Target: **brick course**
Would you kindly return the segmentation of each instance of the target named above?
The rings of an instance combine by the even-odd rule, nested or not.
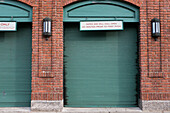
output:
[[[17,0],[33,7],[32,37],[32,100],[63,100],[63,7],[72,3],[84,0]],[[139,53],[140,59],[140,74],[141,78],[140,83],[140,98],[143,100],[170,100],[170,37],[170,2],[167,0],[124,0],[124,1],[137,6],[140,8],[140,49]],[[154,40],[151,36],[151,20],[155,17],[161,19],[161,39],[159,36],[158,41],[154,41]],[[42,35],[42,19],[49,16],[52,20],[52,35],[47,42]]]

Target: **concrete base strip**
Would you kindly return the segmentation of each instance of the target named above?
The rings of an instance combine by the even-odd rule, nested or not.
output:
[[[0,108],[0,113],[170,113],[170,100],[168,101],[164,101],[156,100],[148,101],[140,100],[139,102],[140,108],[136,107],[132,108],[77,108],[63,107],[63,101],[54,101],[38,100],[34,100],[32,101],[31,102],[31,108],[22,108],[18,107],[14,108],[7,108],[9,107],[4,108]]]
[[[138,108],[65,108],[61,111],[63,112],[53,112],[55,111],[51,112],[35,111],[31,111],[31,109],[29,108],[0,108],[0,113],[170,113],[170,111],[143,111]]]
[[[170,100],[166,101],[157,100],[147,101],[143,100],[141,101],[140,102],[140,108],[144,111],[148,110],[149,111],[170,111]]]
[[[141,113],[142,112],[140,108],[136,107],[134,108],[63,108],[62,113],[104,113],[119,112],[127,112],[132,113],[136,112]]]
[[[39,101],[34,100],[32,101],[31,102],[31,111],[51,111],[60,112],[62,110],[63,106],[63,101],[52,101],[38,100]]]
[[[0,113],[29,113],[30,111],[30,107],[1,107],[0,109]]]

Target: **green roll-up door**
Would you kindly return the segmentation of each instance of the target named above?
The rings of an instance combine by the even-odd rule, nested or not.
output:
[[[0,107],[23,107],[30,106],[31,96],[31,51],[32,33],[31,28],[31,23],[18,23],[17,31],[15,32],[0,32]]]
[[[95,31],[79,32],[79,23],[64,23],[64,40],[65,45],[64,58],[64,71],[65,77],[64,81],[65,89],[65,106],[70,107],[132,107],[137,106],[137,92],[136,87],[137,69],[136,65],[137,55],[137,27],[133,23],[125,24],[123,31]]]

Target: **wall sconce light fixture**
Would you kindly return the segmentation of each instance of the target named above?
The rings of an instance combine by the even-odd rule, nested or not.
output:
[[[162,36],[161,35],[160,30],[160,20],[156,18],[152,19],[151,21],[152,35],[152,36],[155,40],[156,41],[158,37]]]
[[[52,35],[52,24],[51,26],[52,20],[49,18],[44,18],[43,21],[43,36],[47,37],[46,38],[47,41],[48,39],[48,37]]]

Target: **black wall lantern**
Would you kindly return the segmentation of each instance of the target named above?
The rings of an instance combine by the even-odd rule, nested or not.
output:
[[[156,18],[155,18],[151,20],[151,22],[152,28],[151,26],[152,30],[152,36],[155,40],[156,41],[158,37],[162,36],[161,35],[160,30],[160,20]]]
[[[44,18],[43,21],[43,34],[46,38],[47,41],[48,39],[48,37],[52,35],[52,28],[51,30],[52,26],[51,27],[52,20],[49,18]]]

